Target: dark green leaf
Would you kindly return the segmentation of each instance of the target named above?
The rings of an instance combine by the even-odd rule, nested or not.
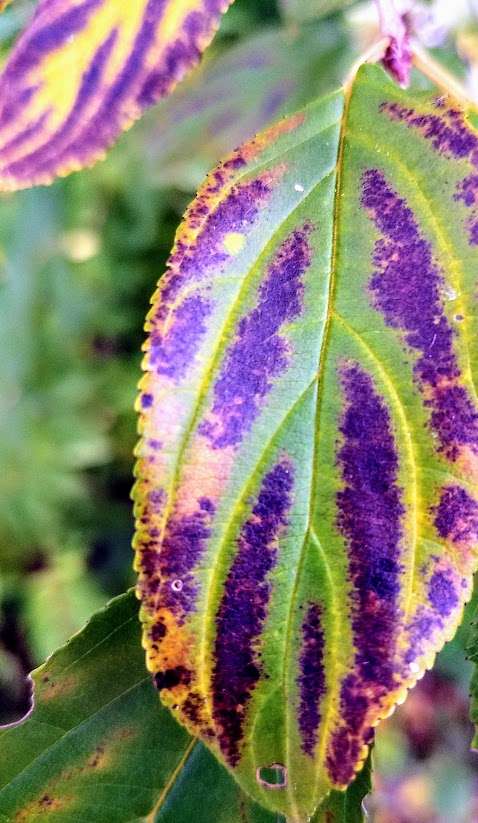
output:
[[[97,614],[86,627],[33,674],[35,685],[35,709],[23,724],[0,732],[0,821],[30,822],[38,817],[53,819],[58,822],[127,823],[150,812],[160,794],[168,785],[175,770],[187,754],[192,740],[165,711],[158,710],[158,702],[144,665],[137,623],[137,602],[133,593],[114,599],[107,609]]]

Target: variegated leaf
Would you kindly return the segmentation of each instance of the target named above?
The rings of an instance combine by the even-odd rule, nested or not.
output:
[[[362,67],[350,91],[337,93],[282,121],[239,149],[210,175],[187,214],[147,321],[148,339],[139,401],[142,439],[138,449],[136,564],[148,665],[165,704],[222,759],[246,791],[266,807],[305,821],[331,787],[344,788],[361,766],[376,725],[400,703],[459,623],[477,563],[478,523],[478,408],[475,391],[477,314],[475,308],[478,271],[478,134],[475,114],[436,92],[410,94],[399,89],[378,66]]]
[[[187,71],[194,66],[215,32],[221,15],[233,0],[140,0],[133,2],[118,0],[40,0],[33,20],[21,37],[0,76],[0,190],[13,190],[40,183],[49,183],[55,177],[93,164],[125,129],[149,106],[170,92]]]

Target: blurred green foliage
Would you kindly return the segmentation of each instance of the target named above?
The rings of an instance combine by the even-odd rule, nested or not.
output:
[[[300,0],[237,0],[225,17],[221,30],[203,65],[175,93],[124,136],[103,164],[50,186],[0,198],[0,625],[0,723],[19,717],[26,704],[25,673],[65,641],[103,602],[135,582],[131,567],[132,512],[129,498],[137,427],[133,407],[140,369],[143,322],[156,281],[163,271],[179,220],[205,172],[224,154],[269,121],[338,85],[356,56],[357,35],[340,12],[303,23],[305,3]],[[378,736],[376,791],[369,806],[375,823],[445,823],[453,809],[456,823],[478,820],[477,767],[468,751],[473,729],[466,719],[470,665],[463,660],[470,614],[455,640],[441,653],[434,675],[428,675],[396,717],[385,725]],[[32,0],[16,0],[0,18],[0,51],[5,52],[33,9]],[[457,65],[454,43],[440,54],[448,65]]]

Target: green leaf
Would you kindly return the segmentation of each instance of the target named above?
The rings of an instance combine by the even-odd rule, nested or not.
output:
[[[0,821],[30,821],[38,817],[66,823],[76,820],[94,823],[116,823],[142,820],[146,823],[185,823],[193,816],[197,823],[208,823],[213,818],[220,823],[276,823],[276,816],[262,810],[242,793],[237,785],[202,744],[194,741],[159,704],[149,676],[145,669],[137,617],[138,604],[132,591],[115,599],[64,647],[32,674],[35,687],[35,705],[31,714],[22,724],[0,731]]]
[[[308,819],[330,789],[346,788],[365,759],[374,729],[406,695],[459,624],[477,564],[478,520],[478,407],[473,379],[476,371],[476,273],[478,269],[478,136],[473,112],[434,90],[414,94],[398,89],[379,66],[364,66],[348,91],[335,94],[280,122],[236,151],[209,176],[186,216],[147,321],[148,338],[139,400],[141,440],[138,449],[136,564],[147,661],[165,705],[225,763],[245,791],[270,810],[297,820]]]
[[[351,57],[344,25],[339,21],[322,21],[291,29],[270,27],[209,59],[142,121],[142,132],[148,176],[161,185],[177,185],[196,189],[208,171],[227,153],[279,116],[293,111],[319,96],[336,88],[346,74]]]
[[[470,718],[475,727],[475,733],[471,745],[471,749],[478,750],[478,610],[476,610],[471,626],[467,647],[468,658],[474,665],[474,670],[471,678],[470,689]]]
[[[284,15],[293,19],[301,21],[307,20],[328,15],[346,8],[352,4],[355,0],[280,0]]]
[[[190,743],[189,737],[165,712],[159,711],[148,675],[144,669],[137,627],[137,604],[132,593],[113,600],[106,610],[98,613],[86,627],[33,674],[35,686],[35,708],[29,718],[21,725],[0,732],[0,820],[30,821],[40,815],[60,821],[84,820],[117,823],[148,814],[161,790],[166,786],[173,772],[184,756]],[[151,753],[161,751],[161,757],[153,757]]]
[[[0,190],[11,191],[46,182],[95,163],[124,131],[150,106],[169,93],[196,64],[213,37],[222,16],[233,0],[140,0],[134,3],[125,3],[121,0],[64,0],[53,4],[48,0],[40,0],[33,16],[8,59],[0,75]]]

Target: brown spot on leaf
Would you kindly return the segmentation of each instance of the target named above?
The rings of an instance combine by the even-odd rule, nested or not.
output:
[[[16,813],[13,819],[16,823],[28,823],[41,815],[48,815],[48,813],[62,810],[70,804],[72,798],[68,797],[56,797],[50,792],[45,792],[38,798],[36,798],[21,809]]]
[[[62,676],[60,680],[55,680],[45,674],[41,679],[39,686],[39,692],[41,689],[41,696],[42,700],[48,700],[55,699],[67,696],[78,689],[79,683],[78,677],[73,674],[66,676]]]

